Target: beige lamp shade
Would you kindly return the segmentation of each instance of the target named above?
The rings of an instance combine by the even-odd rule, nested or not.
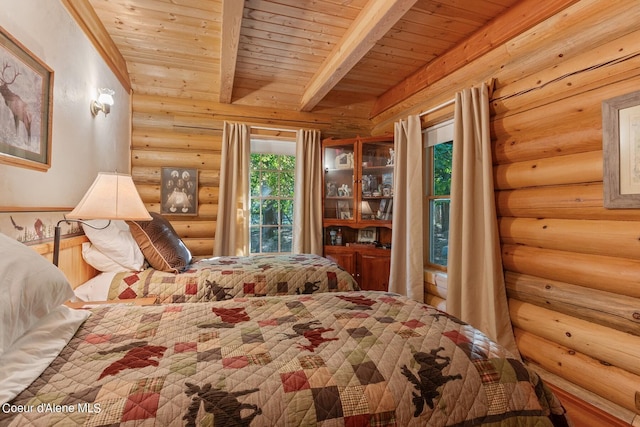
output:
[[[368,201],[362,201],[361,206],[361,213],[365,215],[369,215],[373,214],[371,207]]]
[[[128,220],[148,221],[152,219],[138,193],[131,176],[121,174],[100,172],[78,205],[65,217],[71,219],[82,219],[86,220],[93,219]]]

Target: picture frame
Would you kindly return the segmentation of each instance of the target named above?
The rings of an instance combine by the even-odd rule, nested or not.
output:
[[[327,185],[326,193],[326,197],[337,197],[338,195],[337,184],[334,182],[329,182],[325,185]]]
[[[392,209],[393,199],[391,198],[387,199],[385,198],[380,201],[379,209],[376,214],[376,219],[381,220],[392,220]]]
[[[0,26],[0,88],[0,127],[0,163],[42,171],[48,170],[51,165],[51,147],[53,92],[54,71]]]
[[[605,208],[612,209],[640,208],[640,91],[630,93],[605,100],[602,104],[603,136],[603,203]]]
[[[382,176],[382,186],[386,188],[387,187],[392,189],[393,187],[393,173],[384,173]]]
[[[349,202],[345,200],[341,200],[343,201],[338,201],[336,206],[337,212],[337,218],[340,219],[352,219],[351,211],[349,206]]]
[[[172,215],[197,215],[198,209],[198,170],[194,168],[166,167],[161,167],[161,214]]]
[[[377,228],[373,227],[369,227],[367,228],[363,228],[358,230],[358,232],[357,239],[358,243],[372,243],[376,241],[377,241]]]
[[[385,218],[386,213],[387,205],[389,199],[382,199],[380,202],[379,208],[376,213],[376,219],[380,220],[384,220]]]

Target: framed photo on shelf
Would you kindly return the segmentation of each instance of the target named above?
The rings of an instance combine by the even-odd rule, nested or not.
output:
[[[386,173],[382,175],[382,183],[383,187],[386,187],[393,188],[393,173]]]
[[[338,194],[337,188],[338,188],[336,183],[334,182],[329,182],[325,185],[327,185],[326,192],[326,197],[336,197]]]
[[[382,199],[378,210],[376,214],[376,219],[381,220],[392,220],[392,207],[393,199]]]
[[[351,211],[349,206],[349,202],[345,200],[342,200],[337,202],[337,218],[340,219],[350,219],[352,218]]]
[[[357,239],[358,243],[372,243],[376,241],[377,239],[377,229],[374,227],[369,227],[367,228],[359,229],[358,232],[358,237]]]
[[[364,175],[362,178],[362,188],[363,194],[371,194],[376,191],[378,190],[378,188],[377,177],[373,175]]]

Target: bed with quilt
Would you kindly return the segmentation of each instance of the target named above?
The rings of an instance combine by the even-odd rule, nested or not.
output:
[[[300,294],[357,290],[358,286],[353,277],[334,262],[314,254],[231,256],[217,257],[195,261],[188,249],[167,220],[152,212],[153,221],[113,221],[105,228],[96,229],[82,226],[91,243],[84,243],[82,253],[85,261],[101,272],[99,276],[76,288],[76,295],[80,300],[89,301],[141,298],[155,295],[160,303],[219,301],[234,297]]]
[[[200,260],[190,264],[179,273],[168,272],[150,268],[139,271],[128,271],[102,275],[78,287],[75,292],[80,299],[87,301],[140,298],[150,296],[157,296],[159,303],[167,303],[217,301],[238,297],[297,294],[309,294],[319,292],[331,292],[357,290],[358,286],[352,276],[335,263],[326,258],[312,254],[294,254],[292,255],[260,255],[245,257],[218,257]]]
[[[61,304],[72,292],[53,266],[47,268],[14,248],[0,253],[0,269],[10,266],[14,279],[0,281],[4,292],[23,298],[22,307],[35,315],[21,315],[3,329],[0,378],[0,426],[103,425],[268,426],[458,426],[477,425],[514,426],[568,426],[563,407],[536,374],[474,328],[430,306],[391,293],[360,291],[238,298],[194,304],[183,303],[147,306],[107,305],[87,310],[73,310]],[[13,319],[10,309],[0,307],[2,320]],[[46,299],[26,296],[32,288]],[[26,277],[17,282],[19,272]],[[27,310],[29,304],[41,306]]]

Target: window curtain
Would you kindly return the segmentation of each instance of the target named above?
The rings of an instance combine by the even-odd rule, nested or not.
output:
[[[218,208],[214,249],[214,256],[249,256],[249,221],[250,203],[249,192],[250,138],[250,130],[248,126],[243,124],[225,122],[223,129]]]
[[[323,166],[320,131],[316,130],[302,130],[297,131],[296,150],[295,184],[294,191],[294,220],[293,253],[309,253],[322,255],[323,251],[322,220]]]
[[[448,253],[448,292],[446,306],[449,313],[472,325],[508,349],[515,355],[519,355],[515,342],[508,308],[502,263],[494,195],[490,129],[489,97],[487,84],[479,88],[467,89],[457,94],[455,102],[449,246]]]
[[[420,302],[424,301],[423,235],[423,161],[421,125],[419,116],[415,115],[395,123],[394,135],[395,153],[393,209],[392,221],[393,225],[389,290],[406,296]]]

